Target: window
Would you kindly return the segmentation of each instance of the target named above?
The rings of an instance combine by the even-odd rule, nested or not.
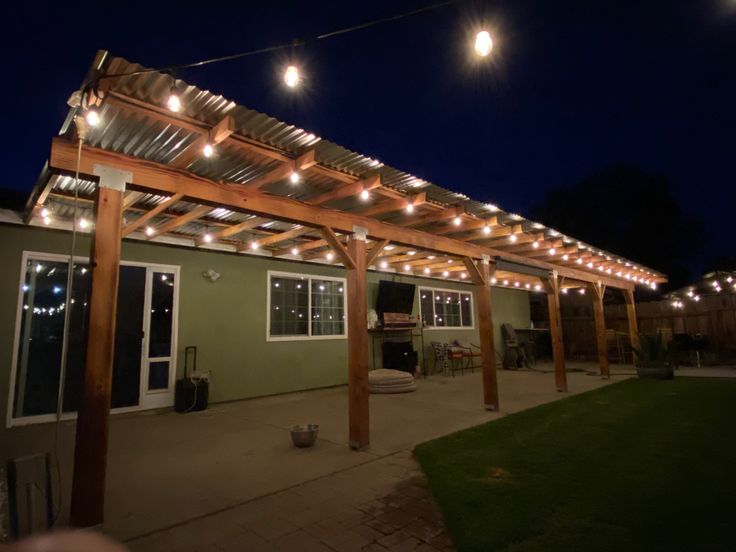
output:
[[[446,328],[450,329],[467,328],[473,329],[473,309],[471,293],[440,289],[426,288],[420,288],[420,310],[423,322],[427,328]]]
[[[346,337],[346,316],[345,295],[346,284],[344,279],[303,275],[288,273],[268,272],[268,340],[315,339],[339,338]]]

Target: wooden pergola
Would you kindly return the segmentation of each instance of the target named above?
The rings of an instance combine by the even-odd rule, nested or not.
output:
[[[92,276],[87,360],[77,426],[71,513],[73,525],[87,526],[102,522],[120,250],[122,238],[159,242],[172,240],[198,247],[343,266],[348,276],[349,445],[357,450],[369,446],[368,350],[366,280],[368,269],[471,283],[475,291],[483,369],[483,406],[491,411],[499,408],[492,320],[491,289],[496,286],[545,293],[548,299],[556,389],[566,392],[567,386],[559,305],[561,289],[586,287],[592,291],[601,375],[608,376],[602,294],[609,288],[621,290],[627,302],[631,339],[635,342],[637,333],[633,291],[635,284],[653,285],[667,280],[663,275],[517,216],[438,187],[194,87],[182,85],[184,113],[173,113],[164,106],[172,81],[169,75],[149,73],[99,80],[100,75],[131,72],[141,68],[100,51],[86,82],[100,82],[94,99],[103,121],[97,128],[85,128],[79,109],[72,109],[59,137],[52,139],[49,161],[34,191],[26,213],[27,222],[41,224],[43,209],[52,210],[55,224],[68,224],[70,204],[74,197],[83,207],[95,210],[91,255]],[[216,159],[203,157],[205,144],[216,148]],[[78,170],[81,180],[71,178]]]

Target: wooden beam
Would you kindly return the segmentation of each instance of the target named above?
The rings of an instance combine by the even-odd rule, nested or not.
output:
[[[476,266],[470,258],[465,258],[469,273],[472,264],[477,272],[476,276],[470,275],[475,285],[475,298],[477,306],[479,326],[479,334],[482,369],[484,406],[486,410],[499,411],[499,398],[496,371],[496,361],[493,329],[491,287],[490,283],[495,269],[495,264],[491,265],[486,259],[482,260],[480,266]]]
[[[82,384],[82,396],[78,411],[76,430],[70,514],[71,525],[78,527],[87,527],[101,524],[104,520],[105,483],[114,352],[118,284],[120,267],[121,231],[123,192],[107,187],[99,186],[96,191],[95,220],[90,257],[91,275],[91,285],[86,360]]]
[[[268,219],[257,216],[244,221],[227,227],[217,232],[212,234],[213,240],[223,239],[237,234],[243,231],[252,229],[265,223],[270,219]]]
[[[347,270],[348,329],[348,371],[349,443],[351,448],[358,450],[365,449],[369,444],[369,402],[368,379],[369,355],[368,334],[366,322],[367,314],[366,242],[361,236],[351,235],[348,241],[347,250],[350,257],[355,261],[353,266]]]
[[[468,257],[464,257],[463,262],[470,278],[473,283],[477,286],[485,286],[489,285],[490,278],[486,279],[484,274],[482,271],[475,263],[472,259]]]
[[[375,216],[401,210],[406,210],[409,205],[412,205],[415,209],[426,203],[426,193],[424,192],[410,196],[405,197],[407,198],[392,199],[388,199],[365,208],[358,210],[358,213],[364,216]]]
[[[141,197],[145,195],[143,192],[131,191],[126,193],[123,201],[123,211],[130,209]]]
[[[598,283],[590,283],[588,286],[591,292],[591,296],[593,304],[594,322],[600,373],[602,377],[610,378],[610,373],[608,357],[608,348],[606,332],[604,305],[603,301],[605,293],[605,286]]]
[[[448,207],[433,213],[429,213],[416,217],[411,217],[406,220],[399,223],[399,226],[412,226],[417,227],[436,222],[448,220],[464,214],[464,208],[458,205],[459,206]]]
[[[377,241],[368,253],[366,257],[366,267],[372,265],[384,249],[389,243],[389,240],[383,240]]]
[[[372,176],[350,183],[343,184],[321,194],[313,198],[307,200],[307,203],[314,205],[321,205],[328,202],[351,196],[357,196],[363,191],[369,191],[382,186],[380,175],[372,175]]]
[[[80,173],[89,179],[96,180],[93,171],[94,164],[108,164],[134,173],[133,187],[171,194],[179,192],[194,202],[203,203],[317,228],[327,226],[339,232],[352,233],[354,226],[365,227],[371,240],[388,239],[393,243],[463,257],[481,258],[484,254],[546,270],[557,270],[561,276],[587,281],[601,281],[610,287],[623,288],[633,288],[633,282],[607,277],[571,267],[562,266],[487,247],[432,234],[412,228],[402,227],[352,213],[308,205],[290,198],[248,191],[243,185],[217,183],[205,178],[161,164],[83,145]],[[55,171],[70,175],[76,168],[76,146],[67,139],[53,138],[49,166]]]
[[[278,233],[258,239],[256,243],[257,243],[259,247],[263,247],[275,244],[284,241],[296,238],[314,231],[314,229],[310,227],[304,227],[300,226],[290,230]]]
[[[151,237],[164,234],[182,226],[205,215],[212,210],[212,207],[207,205],[199,205],[191,210],[154,228],[154,232]]]
[[[293,172],[300,172],[316,164],[315,150],[311,149],[299,155],[294,161],[281,164],[262,175],[242,185],[244,189],[251,191],[258,191],[266,185],[285,179]]]
[[[175,193],[136,219],[125,226],[122,230],[122,237],[125,237],[142,227],[142,226],[165,210],[169,208],[183,198],[183,193]]]
[[[560,392],[567,392],[568,388],[567,383],[562,330],[560,307],[560,285],[557,272],[553,272],[543,281],[547,294],[549,315],[550,335],[551,337],[556,389]]]
[[[638,349],[639,347],[639,340],[637,316],[633,289],[626,289],[622,291],[625,299],[629,334],[632,347]]]
[[[330,246],[340,259],[345,267],[348,269],[353,269],[356,265],[356,259],[352,258],[345,247],[333,231],[333,230],[328,227],[322,227],[321,232],[325,240]]]

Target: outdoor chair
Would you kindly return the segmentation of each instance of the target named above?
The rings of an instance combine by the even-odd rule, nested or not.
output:
[[[516,333],[512,325],[508,323],[502,323],[502,333],[505,347],[503,363],[503,368],[513,370],[523,367],[530,368],[530,364],[525,347],[519,341]]]
[[[463,357],[466,361],[466,367],[470,369],[473,373],[475,367],[480,367],[475,365],[475,359],[481,357],[480,346],[473,344],[468,339],[455,340],[454,344],[455,348],[460,349],[462,353]]]
[[[436,373],[437,364],[441,363],[443,373],[446,377],[450,371],[454,378],[456,369],[464,370],[463,365],[464,356],[461,350],[446,343],[434,341],[431,343],[434,353],[433,373]]]

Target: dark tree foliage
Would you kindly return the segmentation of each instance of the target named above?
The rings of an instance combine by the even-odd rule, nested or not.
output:
[[[629,165],[614,165],[575,184],[550,191],[541,203],[532,208],[532,218],[593,245],[618,254],[667,274],[671,283],[666,288],[674,289],[689,283],[697,270],[706,237],[702,222],[687,212],[674,196],[667,176]]]

